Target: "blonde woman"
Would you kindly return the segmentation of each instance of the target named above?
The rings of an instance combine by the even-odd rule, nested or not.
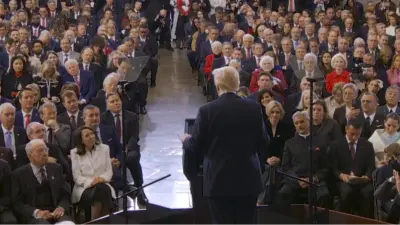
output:
[[[332,90],[332,95],[324,99],[327,108],[328,114],[330,118],[333,118],[334,113],[337,108],[339,108],[344,105],[343,96],[343,87],[345,83],[344,82],[340,82],[335,84]]]
[[[306,90],[302,92],[301,98],[299,103],[296,110],[303,111],[309,112],[310,102],[311,102],[310,97],[310,90]],[[313,96],[313,100],[319,100],[318,96],[314,92]]]
[[[61,84],[61,78],[58,72],[54,63],[48,60],[47,60],[45,61],[44,61],[40,69],[39,76],[35,77],[34,79],[34,83],[35,83],[39,86],[41,95],[41,103],[48,102],[59,103],[60,101],[60,93],[62,85]]]

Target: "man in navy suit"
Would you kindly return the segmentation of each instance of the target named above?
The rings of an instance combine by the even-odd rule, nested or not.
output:
[[[211,43],[217,40],[218,40],[219,31],[217,27],[213,27],[209,28],[209,31],[207,39],[201,44],[199,49],[200,51],[200,63],[203,64],[205,63],[205,58],[210,54],[212,54]]]
[[[6,69],[8,69],[10,61],[10,58],[16,53],[12,52],[11,53],[11,49],[15,49],[16,43],[13,39],[10,38],[6,41],[4,51],[2,52],[0,52],[0,66]]]
[[[68,59],[65,64],[68,73],[69,74],[62,77],[62,83],[64,84],[68,82],[72,82],[77,84],[80,88],[80,94],[81,94],[79,102],[81,105],[89,103],[90,99],[94,97],[95,97],[96,92],[95,94],[96,89],[94,79],[92,72],[88,71],[80,70],[79,67],[79,63],[74,59]]]
[[[239,87],[239,73],[232,67],[224,67],[214,71],[215,83],[219,98],[210,103],[200,107],[193,127],[191,136],[187,134],[182,138],[184,151],[200,153],[204,156],[203,166],[204,170],[203,189],[203,195],[208,198],[214,223],[222,224],[245,223],[256,223],[256,209],[257,195],[262,191],[261,170],[261,163],[265,163],[266,157],[259,155],[267,150],[269,139],[266,134],[260,105],[254,101],[243,99],[234,93]],[[236,132],[239,127],[247,132]]]
[[[15,126],[25,129],[29,124],[31,122],[37,122],[42,123],[39,113],[37,109],[33,107],[34,103],[34,99],[35,99],[33,90],[32,90],[28,88],[23,88],[20,92],[18,96],[19,102],[21,106],[20,110],[16,112],[15,122]]]

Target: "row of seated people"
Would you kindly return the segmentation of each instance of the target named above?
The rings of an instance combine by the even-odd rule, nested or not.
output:
[[[62,94],[62,100],[67,112],[57,115],[57,108],[54,103],[48,102],[41,105],[38,110],[31,108],[40,117],[22,121],[21,126],[16,126],[16,119],[18,114],[24,113],[23,109],[28,105],[33,105],[34,94],[32,90],[24,88],[19,95],[22,110],[17,112],[14,106],[8,102],[0,105],[0,118],[2,127],[0,140],[7,164],[8,171],[13,171],[6,176],[11,177],[11,181],[1,181],[5,191],[1,196],[4,200],[4,211],[0,214],[0,218],[7,223],[14,221],[16,217],[20,223],[38,223],[53,222],[69,211],[69,202],[76,203],[89,211],[92,219],[105,215],[114,207],[112,199],[116,197],[115,191],[121,190],[123,183],[121,176],[121,162],[122,140],[126,137],[128,150],[127,159],[127,168],[131,172],[135,187],[143,186],[143,175],[140,163],[139,126],[137,114],[126,110],[122,112],[122,102],[118,93],[114,92],[108,93],[106,99],[107,111],[101,112],[99,108],[93,105],[86,105],[83,110],[79,110],[77,97],[75,92],[71,90],[65,90]],[[138,198],[138,203],[143,205],[149,202],[143,191],[131,197]],[[48,186],[42,180],[44,176],[49,180]],[[115,75],[111,75],[105,80],[110,80]],[[124,131],[124,126],[129,128]]]
[[[322,206],[332,207],[332,197],[338,196],[340,200],[337,209],[348,213],[357,212],[362,216],[373,217],[373,201],[372,174],[375,168],[388,167],[389,159],[384,157],[384,150],[387,145],[400,142],[398,130],[400,125],[399,114],[391,110],[393,102],[397,104],[400,89],[396,86],[391,86],[386,92],[387,105],[381,106],[377,109],[377,97],[373,94],[366,92],[360,96],[361,109],[355,109],[363,112],[352,113],[357,115],[353,117],[349,111],[342,128],[338,120],[331,119],[326,101],[314,100],[312,111],[313,115],[313,145],[314,157],[313,168],[315,175],[314,181],[324,186],[317,190],[319,202]],[[266,165],[266,191],[260,198],[262,203],[276,202],[283,204],[294,203],[304,200],[307,184],[303,182],[297,182],[292,179],[285,178],[274,187],[270,187],[270,179],[276,176],[271,174],[278,166],[293,175],[301,178],[308,179],[308,154],[310,129],[309,122],[310,99],[302,98],[301,102],[304,107],[300,108],[291,118],[293,122],[289,123],[285,116],[285,112],[282,104],[274,100],[273,93],[267,89],[263,89],[256,98],[265,108],[266,127],[271,140],[270,145],[265,157]],[[355,84],[338,84],[342,88],[334,88],[343,94],[344,100],[352,103],[354,99],[346,99],[347,96],[357,97]],[[392,169],[385,175],[377,173],[376,187],[392,175]],[[309,96],[307,80],[303,78],[302,85],[306,90],[302,93]],[[271,82],[271,75],[261,75],[261,79],[266,78],[263,82]],[[279,191],[278,199],[274,198],[273,190]],[[345,108],[344,106],[335,110],[335,114]],[[368,116],[373,114],[374,118],[368,121]],[[296,133],[288,131],[293,130],[294,125]],[[382,121],[377,120],[382,116]]]

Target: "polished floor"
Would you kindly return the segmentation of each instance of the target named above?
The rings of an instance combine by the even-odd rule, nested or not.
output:
[[[186,57],[186,51],[182,50],[175,50],[173,53],[165,50],[160,50],[160,63],[157,78],[157,87],[150,89],[148,98],[147,115],[141,116],[141,124],[140,143],[142,151],[141,163],[143,168],[144,178],[145,184],[170,173],[170,177],[145,189],[145,191],[151,203],[171,208],[186,208],[191,207],[191,200],[189,184],[182,172],[182,145],[178,137],[184,133],[184,122],[185,118],[194,118],[200,105],[205,104],[205,99],[201,92],[201,88],[197,86],[197,81],[193,78],[189,64]]]

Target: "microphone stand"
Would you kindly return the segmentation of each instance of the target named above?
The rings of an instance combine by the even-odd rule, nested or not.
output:
[[[141,186],[141,187],[134,188],[134,189],[124,193],[116,198],[115,200],[117,200],[121,198],[126,199],[129,195],[140,191],[145,188],[161,181],[171,176],[171,174],[168,174],[149,183]],[[127,209],[123,209],[123,215],[125,223],[126,224],[128,224],[129,220],[129,217],[127,213]],[[114,212],[110,212],[108,220],[109,224],[111,224],[113,223],[112,218],[114,214],[112,213]]]
[[[122,88],[120,88],[121,92],[119,94],[121,100],[121,104],[122,108],[121,113],[122,134],[122,138],[121,165],[122,174],[123,188],[123,193],[127,193],[128,191],[127,176],[127,168],[126,161],[127,157],[126,140],[124,136],[126,133],[126,128],[124,123],[125,119],[125,108],[123,102],[123,101],[125,94],[125,87],[128,83],[128,81],[122,80],[124,81],[119,81],[118,85]],[[128,224],[127,203],[127,195],[125,194],[126,195],[122,195],[123,203],[123,212],[125,220],[125,224]]]

